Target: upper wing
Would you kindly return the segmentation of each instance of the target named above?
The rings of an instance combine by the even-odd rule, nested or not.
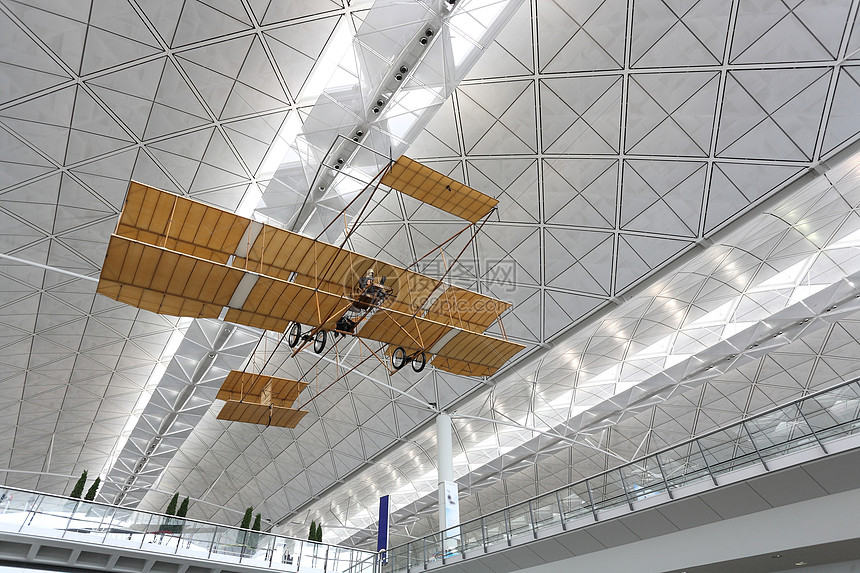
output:
[[[388,303],[392,308],[410,315],[415,314],[437,322],[481,333],[509,308],[510,304],[491,297],[446,284],[419,273],[269,225],[261,223],[132,181],[117,228],[117,235],[140,242],[224,264],[240,269],[295,283],[343,297],[349,297],[358,278],[372,268],[378,277],[385,276],[394,298]],[[242,309],[243,319],[233,312],[227,320],[280,331],[281,321],[266,317],[254,310]]]
[[[452,214],[475,223],[487,215],[498,204],[497,200],[458,182],[404,155],[396,161],[382,179],[381,183],[419,200]]]
[[[117,226],[116,234],[121,236],[168,249],[225,264],[237,250],[248,230],[250,220],[241,216],[135,182],[131,182],[124,207]]]
[[[231,322],[283,332],[292,320],[313,326],[322,326],[328,317],[349,306],[351,302],[343,297],[280,279],[264,276],[216,262],[169,250],[116,235],[112,235],[98,286],[98,292],[116,300],[158,313],[198,318],[217,318],[225,311],[225,319]]]

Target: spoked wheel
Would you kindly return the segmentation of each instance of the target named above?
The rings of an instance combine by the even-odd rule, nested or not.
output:
[[[424,368],[426,364],[426,356],[424,352],[420,352],[411,357],[411,362],[412,368],[416,373],[421,372]]]
[[[407,358],[405,350],[401,347],[397,347],[392,354],[392,365],[395,370],[401,369],[407,363]]]
[[[320,354],[324,351],[326,345],[327,339],[327,332],[324,330],[319,330],[316,334],[314,338],[314,349],[315,353]]]
[[[301,326],[298,322],[293,322],[290,328],[287,338],[287,343],[290,348],[295,348],[301,338]]]

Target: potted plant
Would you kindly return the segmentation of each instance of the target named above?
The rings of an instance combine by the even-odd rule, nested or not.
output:
[[[163,522],[160,527],[160,530],[165,533],[181,533],[182,529],[182,521],[168,517]],[[165,511],[165,515],[172,516],[177,515],[178,493],[175,493],[171,499]]]
[[[245,511],[240,527],[241,531],[238,532],[237,544],[241,546],[244,554],[244,549],[247,545],[249,531],[252,522],[253,514],[253,507],[249,506]]]
[[[251,532],[248,537],[248,547],[253,550],[257,549],[260,537],[261,521],[261,514],[257,513],[254,520],[253,524],[251,527]]]
[[[77,499],[81,499],[86,482],[87,476],[87,470],[84,470],[79,478],[75,484],[72,491],[69,496],[69,497]]]
[[[97,477],[96,479],[88,490],[84,498],[85,501],[94,501],[100,484],[100,477]]]
[[[77,500],[81,499],[86,483],[87,475],[87,470],[84,470],[74,485],[69,497]],[[71,513],[75,513],[81,501],[74,501],[65,503],[65,509]]]

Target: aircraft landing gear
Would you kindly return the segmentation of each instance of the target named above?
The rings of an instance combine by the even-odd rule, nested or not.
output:
[[[324,330],[319,330],[316,334],[314,338],[314,349],[315,353],[320,354],[325,350],[327,339],[327,332]]]
[[[290,348],[295,348],[301,339],[302,337],[301,326],[298,322],[293,322],[290,328],[287,338],[287,343]]]
[[[426,364],[426,356],[424,352],[419,352],[411,357],[411,362],[412,368],[416,373],[421,372],[424,368]]]
[[[397,347],[392,354],[392,365],[395,370],[401,369],[406,363],[408,359],[407,358],[405,350],[401,347]]]
[[[424,352],[419,352],[411,356],[407,356],[405,349],[401,347],[397,347],[392,354],[392,366],[395,370],[399,370],[404,367],[407,363],[411,362],[412,368],[416,373],[422,371],[426,365],[426,356]]]

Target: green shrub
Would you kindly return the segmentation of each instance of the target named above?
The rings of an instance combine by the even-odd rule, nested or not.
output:
[[[245,512],[240,527],[244,529],[249,529],[252,521],[253,513],[253,507],[248,507]]]
[[[189,508],[189,499],[187,496],[182,502],[176,515],[179,517],[185,517]]]
[[[100,477],[97,477],[87,492],[84,498],[87,501],[93,501],[97,493],[100,483]]]
[[[83,493],[83,492],[87,477],[87,470],[84,470],[80,477],[77,481],[70,495],[73,498],[80,499]]]
[[[179,493],[175,493],[171,499],[165,511],[165,514],[170,515],[176,515],[177,506]]]

